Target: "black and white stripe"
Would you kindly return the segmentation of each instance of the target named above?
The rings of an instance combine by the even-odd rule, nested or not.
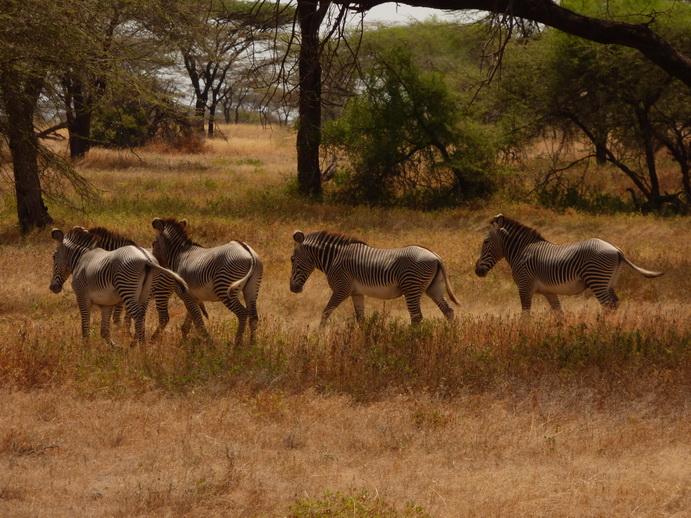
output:
[[[454,303],[459,304],[451,289],[442,260],[433,252],[421,246],[409,246],[401,248],[385,249],[371,247],[361,241],[336,233],[323,231],[305,234],[297,230],[293,236],[295,243],[294,253],[291,259],[292,265],[290,288],[295,293],[301,292],[305,283],[315,268],[325,273],[333,293],[322,314],[322,325],[326,322],[333,310],[349,297],[353,300],[357,320],[362,319],[364,312],[364,296],[386,299],[405,297],[411,320],[415,323],[422,319],[420,300],[423,293],[431,297],[447,318],[452,319],[455,313],[444,297],[444,287]]]
[[[155,218],[151,224],[157,233],[153,243],[153,254],[159,262],[175,271],[186,280],[190,288],[190,294],[197,305],[202,301],[220,301],[237,316],[239,322],[235,340],[237,345],[242,344],[244,331],[249,318],[250,336],[251,343],[254,339],[258,321],[257,300],[263,273],[263,263],[254,250],[246,243],[235,241],[211,248],[206,248],[192,241],[187,234],[186,220],[177,221],[173,218]],[[247,307],[240,302],[238,295],[241,290]],[[185,322],[189,326],[189,312]]]
[[[194,301],[188,291],[180,290],[174,278],[166,272],[156,271],[152,284],[151,295],[154,300],[159,319],[158,326],[150,339],[155,340],[165,329],[170,321],[169,308],[169,300],[174,292],[183,302],[193,321],[203,335],[208,336],[208,332],[204,324],[202,315],[209,318],[203,303],[199,304]],[[125,246],[139,246],[135,241],[117,232],[101,227],[88,228],[89,233],[97,239],[96,246],[105,250],[112,251]],[[113,311],[113,318],[114,322],[119,322],[122,305],[117,305]],[[151,249],[140,248],[152,261],[157,262]],[[127,328],[129,326],[127,314],[125,321]]]
[[[561,311],[561,305],[558,296],[577,294],[589,288],[604,307],[615,309],[620,301],[614,290],[624,262],[647,278],[659,277],[663,273],[649,271],[639,267],[630,262],[619,248],[606,241],[596,238],[564,245],[556,245],[544,239],[538,231],[500,214],[491,221],[491,228],[483,243],[475,269],[477,276],[484,277],[498,261],[505,257],[511,268],[513,277],[518,287],[523,311],[530,311],[534,294],[539,293],[545,296],[554,310]]]
[[[113,251],[108,251],[98,247],[98,237],[82,227],[74,227],[65,235],[60,229],[53,229],[51,236],[59,243],[53,255],[53,275],[50,288],[54,293],[59,293],[64,283],[71,274],[73,278],[72,285],[80,312],[83,338],[87,340],[89,332],[91,307],[95,305],[100,307],[102,315],[101,328],[101,335],[108,344],[114,345],[110,337],[110,320],[113,309],[116,305],[124,304],[128,313],[135,322],[135,339],[140,342],[144,340],[146,308],[150,293],[154,272],[159,271],[171,276],[179,285],[181,291],[187,290],[187,286],[183,279],[175,273],[160,266],[138,246],[125,246]]]

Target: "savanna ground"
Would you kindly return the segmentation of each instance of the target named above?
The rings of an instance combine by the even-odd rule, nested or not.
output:
[[[0,309],[0,516],[29,516],[689,516],[691,512],[691,275],[691,232],[688,218],[628,215],[602,216],[552,212],[512,201],[507,194],[478,207],[427,213],[310,203],[291,195],[295,164],[293,136],[277,128],[224,127],[227,139],[208,142],[204,153],[186,154],[151,147],[135,154],[95,149],[77,168],[102,191],[102,198],[86,215],[51,206],[56,228],[101,225],[123,232],[147,247],[155,235],[150,222],[155,217],[187,218],[192,239],[209,247],[235,238],[250,243],[264,259],[265,271],[259,302],[261,320],[256,346],[232,347],[235,321],[220,304],[209,304],[212,344],[179,336],[184,307],[177,299],[171,302],[172,322],[161,341],[113,351],[101,344],[96,326],[89,346],[82,345],[76,303],[70,285],[58,296],[49,291],[54,244],[48,230],[22,238],[16,233],[12,191],[5,186],[0,203],[0,269],[4,277]],[[320,333],[317,324],[330,292],[323,275],[316,271],[301,295],[288,290],[293,231],[324,228],[354,235],[378,247],[424,244],[443,257],[458,299],[457,321],[448,325],[430,300],[422,305],[427,321],[411,329],[403,300],[368,300],[365,325],[355,325],[349,301],[336,311],[330,325]],[[604,315],[591,295],[564,298],[565,318],[552,318],[543,299],[536,297],[533,320],[521,320],[518,295],[505,262],[481,280],[472,271],[490,218],[500,212],[539,228],[548,239],[560,243],[596,236],[615,242],[637,264],[666,274],[651,281],[625,268],[618,288],[623,304],[615,315]],[[130,338],[118,330],[114,339],[126,346]],[[156,314],[149,310],[148,333],[155,328]]]

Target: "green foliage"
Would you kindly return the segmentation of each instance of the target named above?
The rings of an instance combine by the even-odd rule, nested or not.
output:
[[[360,491],[351,496],[340,492],[327,491],[318,499],[305,498],[297,500],[297,502],[289,507],[287,517],[292,518],[318,518],[322,517],[363,518],[426,518],[430,516],[419,507],[407,502],[403,511],[398,509],[377,496],[371,494],[367,491]]]
[[[666,206],[683,211],[684,200],[691,198],[690,162],[691,150],[691,93],[688,88],[670,77],[635,50],[620,46],[604,45],[548,29],[539,39],[513,44],[506,52],[502,79],[494,87],[495,112],[506,137],[503,143],[506,154],[522,155],[526,145],[534,138],[551,134],[550,158],[554,172],[586,164],[585,160],[573,161],[573,148],[583,143],[589,159],[611,167],[629,179],[631,187],[643,201],[632,209],[661,210]],[[659,0],[652,3],[613,2],[606,5],[596,2],[578,2],[574,6],[579,12],[629,22],[646,22],[655,26],[682,50],[688,47],[688,39],[680,36],[688,31],[691,9],[680,4]],[[538,190],[538,201],[550,207],[571,206],[600,212],[608,206],[616,210],[625,210],[627,204],[616,203],[623,193],[596,196],[584,188],[550,186]],[[664,159],[667,153],[675,158],[677,169],[673,174],[667,171],[672,168]]]
[[[546,185],[537,189],[535,193],[536,200],[541,206],[552,209],[561,210],[569,208],[592,214],[612,214],[624,212],[631,212],[634,208],[630,202],[613,195],[584,187],[579,188],[575,186],[564,187],[557,185]]]
[[[137,103],[128,103],[122,110],[111,108],[104,108],[98,112],[92,128],[92,138],[95,143],[104,147],[121,148],[129,148],[141,146],[147,142],[149,134],[149,125],[145,111]]]
[[[337,179],[340,197],[350,202],[370,204],[391,204],[403,202],[412,206],[450,205],[484,196],[492,191],[491,173],[495,151],[491,133],[483,126],[465,117],[441,74],[420,71],[406,48],[399,45],[380,55],[368,73],[362,95],[351,100],[346,106],[343,116],[325,126],[325,146],[333,151],[343,153],[349,158],[350,167],[342,171]]]

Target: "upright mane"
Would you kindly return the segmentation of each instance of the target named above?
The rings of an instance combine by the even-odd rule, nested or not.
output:
[[[517,221],[511,218],[504,216],[503,228],[506,228],[509,232],[514,233],[520,233],[529,237],[531,241],[547,241],[540,233],[540,232],[533,228]]]
[[[366,244],[365,242],[355,238],[344,235],[340,233],[323,230],[322,231],[314,232],[307,235],[305,241],[323,244],[327,244],[333,246],[345,246],[353,244]]]
[[[93,235],[85,228],[79,226],[75,226],[65,234],[64,240],[75,244],[75,245],[91,249],[96,247],[98,239],[97,236]]]
[[[171,229],[173,234],[177,237],[179,237],[181,241],[184,245],[199,246],[199,247],[203,246],[193,241],[189,236],[187,232],[186,227],[183,223],[178,221],[174,218],[170,217],[171,218],[163,218],[162,220],[165,228]]]
[[[110,250],[124,246],[138,246],[135,241],[115,231],[99,226],[100,227],[94,227],[88,230],[88,232],[96,237],[98,246],[107,250]]]

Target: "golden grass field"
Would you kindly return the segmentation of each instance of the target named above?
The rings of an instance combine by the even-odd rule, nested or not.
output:
[[[97,310],[90,344],[82,345],[76,301],[68,281],[58,296],[49,291],[54,244],[47,229],[22,238],[16,231],[12,189],[5,184],[0,192],[0,270],[5,277],[0,304],[0,516],[238,516],[247,517],[314,516],[555,517],[610,516],[691,517],[691,231],[689,218],[630,215],[596,216],[573,212],[557,213],[511,200],[508,194],[476,207],[434,212],[342,206],[301,200],[290,193],[295,169],[294,136],[285,129],[224,125],[225,139],[209,141],[203,154],[186,154],[154,147],[132,153],[95,149],[76,168],[101,190],[101,199],[84,214],[50,206],[57,227],[105,225],[150,246],[153,217],[187,218],[190,237],[209,247],[237,238],[250,244],[262,257],[266,270],[259,298],[260,324],[256,346],[232,347],[236,319],[220,304],[208,304],[212,342],[180,338],[183,304],[171,300],[171,323],[161,340],[130,349],[124,331],[114,329],[113,339],[126,347],[112,351],[99,341]],[[299,296],[288,291],[293,231],[326,229],[353,235],[377,247],[423,244],[442,256],[460,305],[455,323],[447,324],[429,298],[422,303],[426,322],[410,329],[404,300],[366,300],[366,324],[355,325],[350,302],[337,309],[327,329],[318,330],[319,317],[330,293],[324,275],[316,271]],[[538,228],[547,239],[560,243],[598,236],[617,244],[636,265],[666,273],[651,281],[625,267],[618,289],[623,304],[615,314],[604,314],[591,294],[562,298],[565,318],[553,318],[544,299],[536,296],[532,320],[521,319],[518,294],[505,261],[482,280],[472,272],[489,219],[500,212]],[[156,313],[150,309],[147,324],[149,335],[156,326]]]

